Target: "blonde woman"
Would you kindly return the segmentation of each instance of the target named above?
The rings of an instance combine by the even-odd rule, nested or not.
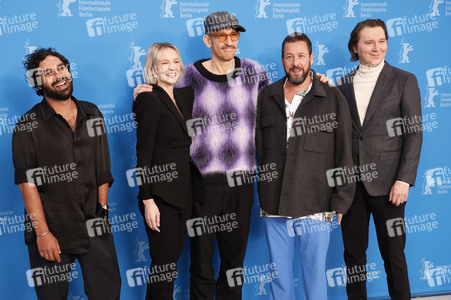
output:
[[[144,80],[153,86],[153,92],[147,92],[139,94],[132,109],[136,115],[137,126],[137,173],[140,177],[139,198],[139,207],[146,224],[146,232],[148,236],[150,256],[152,260],[146,294],[146,299],[172,299],[174,284],[177,268],[177,261],[181,253],[187,232],[186,221],[190,218],[193,202],[193,192],[192,183],[200,178],[200,173],[190,157],[189,150],[191,139],[185,122],[191,118],[193,99],[193,92],[191,88],[174,88],[174,84],[182,77],[185,69],[178,51],[176,47],[168,43],[155,43],[148,49],[144,69]],[[198,178],[193,181],[193,176]]]

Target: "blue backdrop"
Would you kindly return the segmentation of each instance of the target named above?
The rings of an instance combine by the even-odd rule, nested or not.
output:
[[[148,47],[155,42],[171,42],[179,48],[185,65],[210,56],[202,41],[203,30],[202,19],[213,11],[225,10],[235,14],[247,31],[240,36],[238,56],[255,60],[265,67],[273,82],[284,75],[280,62],[281,42],[288,33],[299,31],[306,33],[314,44],[315,62],[312,68],[335,80],[356,66],[349,61],[347,47],[348,35],[358,21],[368,18],[380,18],[386,21],[389,34],[387,62],[417,75],[422,97],[424,141],[415,189],[411,189],[406,210],[407,236],[406,250],[412,294],[436,294],[451,291],[450,222],[449,223],[451,180],[449,130],[451,126],[451,62],[449,58],[451,21],[451,0],[435,0],[386,1],[380,0],[228,0],[148,0],[116,1],[54,0],[43,1],[21,0],[0,0],[0,152],[2,156],[0,178],[1,201],[0,206],[0,299],[35,299],[35,293],[25,275],[29,267],[27,249],[23,240],[23,202],[18,188],[13,183],[11,144],[13,127],[19,117],[36,103],[41,100],[27,84],[22,65],[24,56],[39,47],[54,47],[70,60],[74,79],[74,97],[98,104],[106,120],[115,183],[110,190],[111,217],[122,278],[122,299],[144,299],[145,289],[142,280],[127,277],[127,270],[136,269],[144,272],[149,265],[148,244],[143,222],[136,205],[137,188],[128,187],[126,171],[136,166],[135,145],[136,134],[131,115],[133,87],[142,82],[142,68]],[[269,283],[251,272],[270,272],[267,247],[259,212],[259,202],[256,196],[245,263],[248,273],[243,288],[244,299],[268,299]],[[345,299],[343,250],[341,232],[334,222],[327,261],[328,294],[330,299]],[[385,274],[372,227],[368,255],[368,294],[372,297],[388,297]],[[189,244],[188,239],[180,261],[174,299],[189,299]],[[80,268],[75,264],[69,299],[85,299]],[[302,299],[300,265],[297,258],[294,282],[299,299]]]

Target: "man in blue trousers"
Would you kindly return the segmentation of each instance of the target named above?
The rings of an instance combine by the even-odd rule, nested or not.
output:
[[[293,279],[293,256],[295,251],[299,251],[302,266],[303,280],[302,284],[304,299],[319,300],[327,300],[327,288],[325,272],[325,266],[332,220],[335,213],[338,217],[338,223],[351,205],[355,188],[355,184],[343,178],[344,171],[352,170],[351,143],[351,120],[346,101],[337,88],[321,83],[317,75],[310,67],[314,58],[311,41],[305,34],[293,33],[285,38],[282,45],[282,63],[286,73],[285,77],[265,88],[258,97],[256,135],[257,155],[260,170],[267,165],[274,165],[278,176],[270,181],[258,181],[258,188],[262,214],[265,226],[271,261],[275,266],[278,276],[271,281],[271,299],[295,299]]]

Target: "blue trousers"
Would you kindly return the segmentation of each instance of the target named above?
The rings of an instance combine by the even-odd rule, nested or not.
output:
[[[327,286],[325,270],[327,252],[329,244],[331,227],[330,222],[320,221],[309,219],[271,218],[264,217],[265,230],[270,254],[270,261],[276,265],[277,277],[272,279],[270,286],[270,299],[278,300],[281,299],[288,300],[295,299],[295,293],[293,279],[293,261],[295,250],[299,251],[301,263],[303,296],[305,300],[327,300]]]

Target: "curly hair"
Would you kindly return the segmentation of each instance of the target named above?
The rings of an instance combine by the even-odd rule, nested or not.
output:
[[[38,68],[40,63],[41,62],[46,59],[47,56],[54,56],[60,59],[62,62],[67,68],[70,73],[70,66],[69,62],[63,55],[58,52],[53,48],[40,48],[36,50],[36,51],[25,56],[24,67],[26,71],[27,71]],[[43,91],[36,86],[32,87],[36,90],[36,94],[39,96],[43,96]]]

